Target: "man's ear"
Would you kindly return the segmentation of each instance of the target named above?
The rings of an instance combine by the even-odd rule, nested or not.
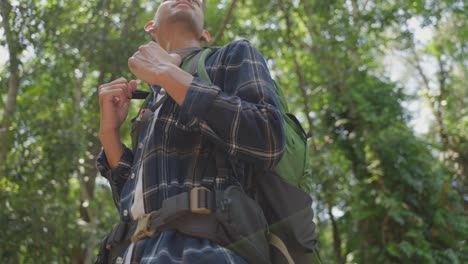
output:
[[[203,30],[202,36],[200,38],[201,41],[204,42],[209,43],[211,39],[211,35],[210,34],[207,30]]]
[[[148,21],[144,27],[144,30],[149,33],[150,33],[154,32],[155,28],[154,25],[154,21],[149,21],[149,23]]]

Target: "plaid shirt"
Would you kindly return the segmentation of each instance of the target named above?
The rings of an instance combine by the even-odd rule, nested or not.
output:
[[[285,144],[283,121],[274,89],[274,84],[262,55],[247,41],[240,40],[231,43],[219,49],[206,60],[206,68],[212,84],[195,77],[189,87],[183,103],[179,106],[170,97],[162,106],[154,125],[139,143],[135,153],[125,146],[121,159],[117,168],[110,170],[104,152],[99,153],[97,164],[102,175],[109,180],[112,189],[114,201],[120,212],[122,221],[131,221],[130,210],[134,196],[138,169],[142,174],[144,208],[146,213],[160,209],[163,200],[179,193],[188,191],[194,187],[203,186],[212,189],[224,189],[231,184],[245,186],[245,175],[251,168],[260,169],[274,168],[281,157]],[[220,155],[228,166],[219,169],[214,155]]]

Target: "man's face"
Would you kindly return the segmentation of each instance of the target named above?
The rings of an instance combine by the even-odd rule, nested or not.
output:
[[[163,0],[157,11],[155,15],[155,27],[164,26],[169,26],[173,24],[180,23],[185,26],[191,31],[199,36],[203,31],[203,23],[204,19],[203,10],[203,0]]]

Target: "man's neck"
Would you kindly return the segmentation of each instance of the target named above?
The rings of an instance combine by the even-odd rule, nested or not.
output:
[[[195,37],[193,33],[185,31],[176,27],[173,27],[165,32],[164,37],[159,39],[161,39],[159,43],[163,49],[164,49],[168,52],[185,49],[186,48],[196,47],[200,47],[201,42]],[[190,52],[183,52],[179,55],[184,56]]]

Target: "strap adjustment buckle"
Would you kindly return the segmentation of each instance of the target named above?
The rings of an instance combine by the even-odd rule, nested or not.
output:
[[[151,237],[156,231],[156,228],[151,228],[152,220],[153,217],[157,217],[159,213],[159,211],[154,211],[150,213],[142,216],[138,219],[137,226],[133,235],[131,239],[132,243],[138,241],[147,237]]]
[[[151,236],[159,229],[167,224],[189,212],[196,214],[211,214],[214,207],[213,193],[207,187],[195,187],[189,191],[191,192],[185,192],[168,198],[163,201],[161,209],[142,216],[138,220],[136,228],[131,239],[132,243]]]
[[[190,211],[195,214],[211,214],[212,212],[212,208],[214,208],[213,203],[213,195],[211,191],[207,188],[205,187],[195,187],[190,190]]]

